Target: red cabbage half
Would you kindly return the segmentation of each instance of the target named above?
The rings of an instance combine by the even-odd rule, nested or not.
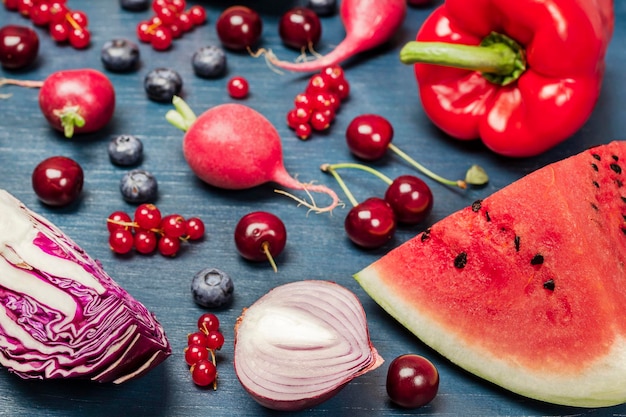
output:
[[[158,365],[170,355],[171,349],[162,327],[150,312],[109,277],[100,264],[84,252],[81,248],[49,221],[30,210],[6,191],[0,189],[0,364],[21,377],[45,379],[60,378],[89,378],[96,381],[120,383],[139,376]]]

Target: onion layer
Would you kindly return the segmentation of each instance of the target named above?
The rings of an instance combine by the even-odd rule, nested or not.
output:
[[[244,311],[237,321],[235,328],[234,364],[236,373],[244,389],[260,404],[270,409],[295,411],[314,406],[330,398],[351,380],[382,365],[383,360],[371,343],[367,326],[365,313],[358,298],[347,289],[333,282],[317,280],[304,280],[283,285],[273,289]]]

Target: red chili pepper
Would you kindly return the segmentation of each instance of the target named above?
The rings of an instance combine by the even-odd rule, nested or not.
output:
[[[433,123],[451,136],[464,140],[481,138],[488,148],[499,154],[514,157],[532,156],[543,152],[570,137],[583,126],[591,114],[599,96],[604,70],[604,56],[613,31],[614,17],[612,0],[448,0],[427,18],[417,35],[416,41],[407,43],[400,53],[401,62],[415,64],[415,73],[424,110]]]

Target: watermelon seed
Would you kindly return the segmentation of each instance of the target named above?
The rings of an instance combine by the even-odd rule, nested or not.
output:
[[[599,209],[597,205],[593,203],[591,203],[591,207],[596,211],[600,210]]]
[[[621,168],[618,164],[614,163],[612,163],[611,162],[610,167],[615,173],[620,174],[622,173],[622,169]]]
[[[612,155],[612,158],[616,161],[620,160],[618,159],[620,158],[616,155]]]
[[[520,248],[520,242],[521,238],[519,236],[515,236],[514,240],[514,244],[515,246],[516,252],[519,252]]]
[[[539,265],[543,264],[544,260],[544,258],[541,254],[537,254],[530,260],[531,265]]]
[[[429,239],[430,235],[431,228],[427,228],[422,234],[420,238],[423,243],[425,240]]]
[[[464,252],[462,252],[458,254],[454,260],[454,266],[459,269],[461,269],[465,267],[467,263],[467,254]]]
[[[601,158],[599,154],[592,154],[593,158],[594,158],[599,161],[601,160]]]
[[[555,287],[555,284],[553,279],[550,279],[543,283],[543,287],[548,290],[553,291],[554,291]]]
[[[595,163],[591,163],[592,169],[597,172],[598,172],[598,167]]]
[[[471,206],[473,212],[478,212],[480,209],[482,204],[482,200],[477,200],[473,202]]]
[[[623,186],[623,182],[619,179],[616,179],[615,181],[618,188],[621,188]]]
[[[491,221],[490,216],[488,211],[485,211],[485,213],[486,221],[489,222]]]
[[[626,197],[622,196],[621,195],[622,202],[626,203]]]
[[[596,188],[600,188],[600,186],[598,182],[596,181],[591,182],[593,183],[593,184]]]

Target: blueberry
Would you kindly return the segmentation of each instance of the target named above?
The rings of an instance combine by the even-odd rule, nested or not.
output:
[[[225,74],[227,62],[224,50],[220,47],[215,45],[211,45],[202,47],[195,52],[192,57],[192,67],[196,75],[205,78],[214,78],[219,77]]]
[[[156,68],[147,74],[144,81],[144,88],[149,98],[155,101],[164,102],[171,102],[174,96],[179,94],[182,89],[183,82],[181,76],[174,70],[167,68]]]
[[[337,4],[337,0],[309,0],[307,6],[310,9],[320,16],[330,16],[336,14]]]
[[[113,39],[104,44],[101,50],[101,61],[106,69],[115,72],[129,72],[135,70],[138,66],[140,55],[139,46],[135,43],[125,39]]]
[[[156,179],[152,174],[147,171],[139,169],[128,171],[123,177],[120,183],[120,190],[124,200],[130,203],[142,203],[153,202],[157,199],[158,185]]]
[[[123,9],[131,11],[138,11],[147,10],[150,4],[149,0],[120,0],[120,5]]]
[[[140,139],[132,135],[123,134],[116,137],[109,142],[108,148],[108,152],[111,162],[116,165],[125,166],[130,166],[138,164],[141,160],[143,155],[143,145]]]
[[[204,307],[209,308],[220,308],[225,306],[230,303],[233,297],[234,285],[230,276],[226,273],[216,268],[205,268],[195,274],[192,280],[191,287],[192,295],[195,302]]]

